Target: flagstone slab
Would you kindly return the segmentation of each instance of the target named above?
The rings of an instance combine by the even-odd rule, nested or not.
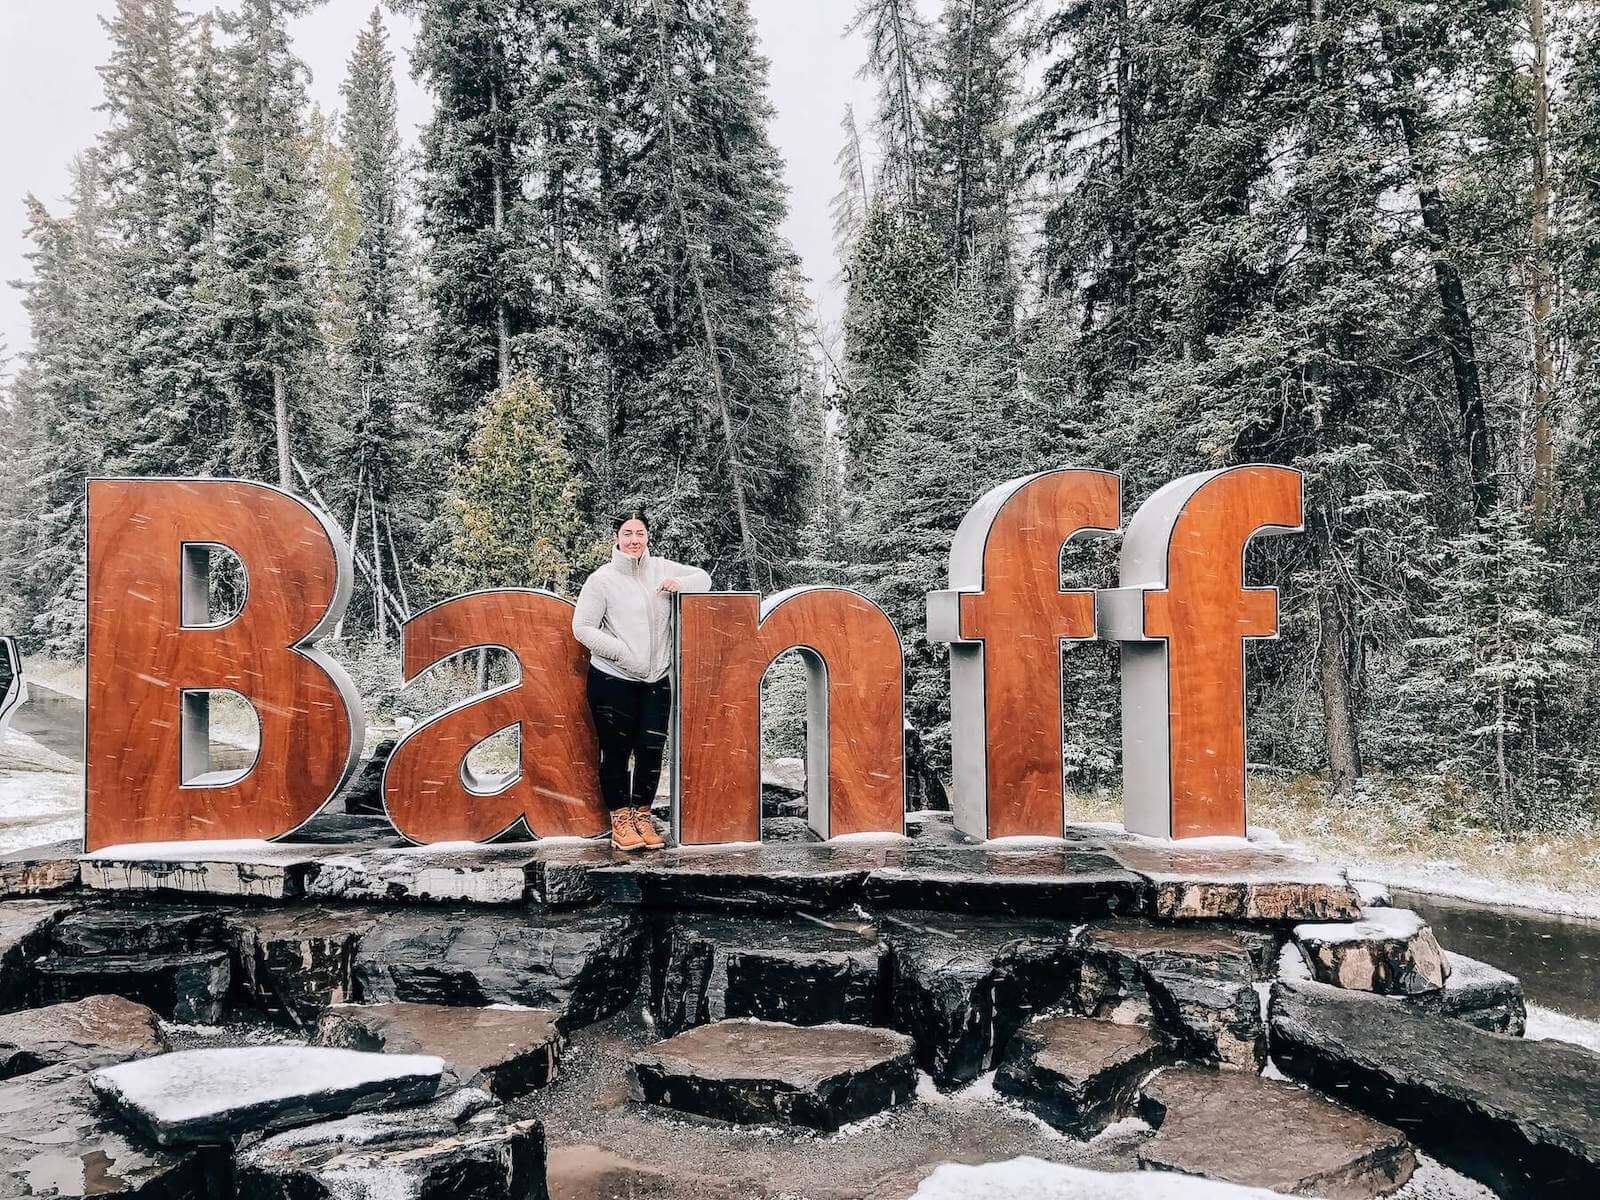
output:
[[[309,870],[319,859],[339,854],[346,848],[340,847],[256,841],[148,843],[108,847],[79,857],[82,886],[97,891],[148,891],[236,898],[282,900],[301,897]]]
[[[995,1077],[995,1091],[1014,1098],[1056,1128],[1080,1137],[1090,1136],[1131,1111],[1141,1081],[1156,1068],[1172,1061],[1174,1055],[1156,1034],[1143,1026],[1118,1024],[1073,1016],[1042,1018],[1022,1027],[1012,1038]]]
[[[51,844],[0,853],[0,899],[56,893],[76,886],[79,881],[78,857],[82,847],[76,838]]]
[[[589,881],[599,895],[613,903],[655,908],[831,912],[860,900],[868,873],[884,865],[887,849],[882,846],[777,843],[732,847],[673,849],[637,855],[627,863],[591,871]]]
[[[86,1069],[163,1052],[167,1048],[155,1011],[144,1005],[112,994],[0,1015],[0,1080],[70,1061]]]
[[[313,1045],[395,1053],[436,1055],[446,1060],[457,1079],[465,1086],[480,1088],[505,1101],[547,1085],[556,1075],[562,1042],[557,1013],[549,1010],[503,1007],[465,1008],[403,1002],[335,1008],[320,1017],[313,1039]]]
[[[186,1050],[104,1068],[89,1075],[91,1087],[135,1129],[160,1146],[231,1142],[247,1133],[287,1128],[355,1112],[420,1103],[432,1097],[442,1081],[445,1063],[435,1056],[377,1054],[350,1050],[291,1046],[256,1046],[244,1048]]]
[[[70,902],[34,899],[0,901],[0,1011],[5,1011],[25,1003],[32,988],[33,977],[30,959],[42,949],[51,930],[79,906]]]
[[[1241,842],[1238,846],[1193,848],[1181,843],[1122,837],[1109,840],[1111,853],[1127,868],[1146,878],[1152,887],[1150,913],[1162,920],[1232,920],[1265,922],[1343,921],[1360,916],[1360,899],[1343,872],[1328,864],[1295,853]]]
[[[911,1039],[891,1030],[858,1026],[796,1026],[775,1022],[730,1020],[693,1028],[634,1056],[630,1093],[635,1100],[735,1123],[801,1125],[830,1131],[911,1099],[915,1092],[916,1068]]]
[[[1142,911],[1147,887],[1142,877],[1126,869],[1093,841],[1046,847],[915,845],[890,850],[885,865],[868,875],[866,899],[877,907],[1048,915],[1069,919]]]

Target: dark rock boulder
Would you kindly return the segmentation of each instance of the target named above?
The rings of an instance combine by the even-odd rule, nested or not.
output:
[[[1064,1016],[1044,1018],[1024,1026],[1012,1037],[995,1077],[995,1091],[1015,1098],[1054,1127],[1079,1137],[1090,1136],[1130,1111],[1140,1082],[1154,1069],[1173,1060],[1170,1050],[1146,1027]]]
[[[1521,1036],[1526,1028],[1527,1012],[1522,984],[1515,976],[1480,961],[1447,951],[1445,957],[1449,970],[1443,988],[1404,996],[1401,1001],[1416,1010],[1457,1018],[1487,1031]]]
[[[0,1016],[0,1080],[69,1061],[86,1069],[163,1052],[166,1048],[154,1010],[118,996],[104,995]]]
[[[230,1142],[249,1132],[283,1129],[346,1114],[420,1103],[434,1096],[443,1078],[444,1061],[430,1056],[376,1054],[338,1049],[255,1045],[245,1048],[186,1050],[103,1068],[88,1076],[93,1090],[140,1134],[161,1146]]]
[[[1360,920],[1346,923],[1299,924],[1293,935],[1316,981],[1345,988],[1387,994],[1409,995],[1442,989],[1450,968],[1443,951],[1429,927],[1414,913],[1406,909],[1382,907],[1369,910]]]
[[[235,1160],[236,1200],[427,1200],[542,1200],[546,1197],[544,1133],[537,1119],[512,1117],[481,1091],[466,1089],[421,1107],[319,1123],[271,1136],[239,1154]]]
[[[618,1011],[634,997],[642,969],[643,925],[634,914],[601,908],[561,911],[481,909],[473,910],[401,910],[384,914],[360,942],[355,965],[358,999],[366,1003],[411,1002],[475,1007],[503,1003],[557,1010],[566,1029],[591,1023]]]
[[[47,948],[53,954],[71,957],[128,956],[139,954],[168,954],[213,951],[226,948],[227,940],[224,925],[225,909],[214,906],[123,901],[115,905],[103,902],[87,904],[66,916],[50,932]]]
[[[631,1098],[706,1117],[739,1123],[774,1123],[832,1130],[909,1100],[915,1092],[916,1070],[911,1039],[886,1029],[852,1026],[802,1027],[773,1022],[732,1020],[694,1028],[638,1053],[632,1063]]]
[[[174,1150],[151,1147],[138,1141],[92,1091],[88,1074],[76,1063],[64,1063],[0,1082],[0,1197],[49,1197],[53,1200],[118,1200],[210,1200],[229,1195],[226,1155],[215,1148]]]
[[[216,1024],[226,1009],[231,977],[229,955],[223,951],[191,953],[149,953],[84,957],[50,954],[34,962],[35,992],[39,1004],[54,1004],[101,995],[117,995],[149,1006],[164,1017],[183,1024]]]
[[[482,1089],[504,1101],[547,1085],[555,1076],[562,1040],[555,1013],[545,1010],[513,1008],[465,1008],[409,1003],[395,1003],[366,1006],[346,1006],[326,1012],[318,1022],[312,1045],[407,1054],[432,1054],[443,1058],[462,1085]]]
[[[588,876],[592,870],[630,861],[626,853],[612,849],[607,839],[587,840],[546,840],[536,845],[533,858],[528,868],[528,898],[549,908],[566,908],[593,903],[599,898]]]
[[[658,1028],[666,1035],[729,1017],[748,1017],[805,1025],[829,1023],[878,1024],[886,1014],[887,992],[882,950],[871,926],[841,922],[828,924],[800,919],[755,920],[684,913],[666,918],[655,941],[651,967],[651,1009]]]
[[[971,1081],[992,1067],[1014,1031],[1035,1015],[1069,1004],[1073,982],[1071,934],[1067,925],[1043,920],[1024,920],[963,914],[921,913],[886,918],[880,930],[892,958],[892,1025],[914,1037],[919,1064],[943,1087]]]
[[[1144,881],[1099,848],[1088,843],[1061,848],[999,849],[986,846],[912,845],[891,851],[885,865],[868,876],[866,888],[868,901],[879,907],[1026,914],[1073,920],[1142,911],[1146,887]]]
[[[1408,1181],[1417,1163],[1404,1133],[1293,1084],[1236,1073],[1184,1068],[1160,1071],[1142,1090],[1140,1113],[1157,1128],[1157,1135],[1139,1150],[1140,1166],[1201,1176],[1292,1195],[1322,1197],[1332,1200],[1367,1200],[1396,1191]]]
[[[859,901],[868,873],[884,864],[887,850],[874,846],[780,843],[755,847],[670,849],[590,872],[589,881],[599,896],[619,904],[660,908],[827,913]]]
[[[1267,1042],[1260,997],[1254,985],[1264,974],[1277,938],[1263,931],[1217,925],[1173,925],[1142,921],[1120,921],[1087,926],[1073,942],[1078,968],[1075,999],[1078,1009],[1087,1016],[1114,1021],[1153,1024],[1188,1056],[1215,1065],[1259,1072],[1265,1061]]]
[[[377,914],[358,908],[293,908],[252,909],[227,915],[225,924],[233,955],[236,988],[256,1007],[284,1016],[292,1025],[302,1028],[315,1022],[317,1015],[333,1005],[349,1002],[354,997],[354,965],[360,940],[377,921]]]
[[[1557,1041],[1534,1041],[1483,1031],[1461,1021],[1429,1015],[1385,997],[1318,984],[1279,982],[1273,988],[1270,1012],[1273,1060],[1283,1071],[1405,1131],[1422,1148],[1508,1197],[1600,1195],[1600,1054]]]
[[[387,818],[383,797],[383,775],[389,758],[398,743],[398,739],[386,738],[377,742],[371,754],[363,762],[343,794],[342,805],[345,813]]]
[[[764,844],[793,843],[811,844],[822,841],[821,837],[811,828],[804,814],[770,816],[764,817],[761,823],[761,839]]]
[[[45,946],[48,935],[61,920],[77,908],[73,904],[43,900],[29,899],[0,902],[0,1011],[7,1011],[26,1003],[33,986],[33,975],[30,959]]]

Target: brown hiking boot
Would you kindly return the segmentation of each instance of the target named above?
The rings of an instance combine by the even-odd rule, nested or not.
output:
[[[651,813],[649,806],[637,806],[632,809],[635,829],[645,848],[650,849],[662,849],[666,844],[657,831]]]
[[[611,826],[611,846],[615,849],[626,851],[636,851],[646,848],[646,843],[637,831],[631,808],[623,807],[610,812]]]

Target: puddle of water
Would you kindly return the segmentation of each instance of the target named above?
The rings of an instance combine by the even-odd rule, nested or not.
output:
[[[1600,1020],[1600,921],[1498,907],[1397,889],[1393,893],[1394,905],[1415,910],[1433,928],[1444,948],[1488,963],[1519,976],[1529,1002],[1573,1016]]]

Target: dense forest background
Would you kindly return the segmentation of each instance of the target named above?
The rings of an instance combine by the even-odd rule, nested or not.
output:
[[[107,132],[77,158],[69,207],[29,203],[31,345],[17,358],[0,416],[0,623],[33,655],[82,656],[84,479],[92,475],[216,475],[268,480],[321,502],[352,536],[360,581],[338,639],[380,705],[395,690],[397,626],[428,601],[475,586],[544,586],[568,593],[609,546],[609,514],[640,500],[655,512],[657,550],[708,566],[723,589],[844,582],[884,603],[907,641],[910,721],[936,769],[948,762],[945,656],[924,638],[923,593],[944,585],[950,534],[977,495],[1015,474],[1069,464],[1123,471],[1126,512],[1167,479],[1233,462],[1283,462],[1307,472],[1307,533],[1252,550],[1252,572],[1282,587],[1283,637],[1251,648],[1252,761],[1277,774],[1317,773],[1348,804],[1380,803],[1387,788],[1435,788],[1504,836],[1598,825],[1595,626],[1600,595],[1600,368],[1600,6],[1569,0],[1065,0],[860,0],[877,111],[845,117],[834,216],[846,307],[842,330],[821,327],[780,226],[787,196],[747,0],[394,0],[418,25],[411,66],[436,104],[416,157],[403,153],[383,12],[361,28],[336,114],[312,109],[287,28],[314,0],[241,0],[230,13],[188,12],[173,0],[117,0],[103,76]],[[1068,650],[1068,781],[1079,790],[1115,784],[1118,734],[1115,649],[1089,644]],[[1112,582],[1103,546],[1067,554],[1075,587]]]

